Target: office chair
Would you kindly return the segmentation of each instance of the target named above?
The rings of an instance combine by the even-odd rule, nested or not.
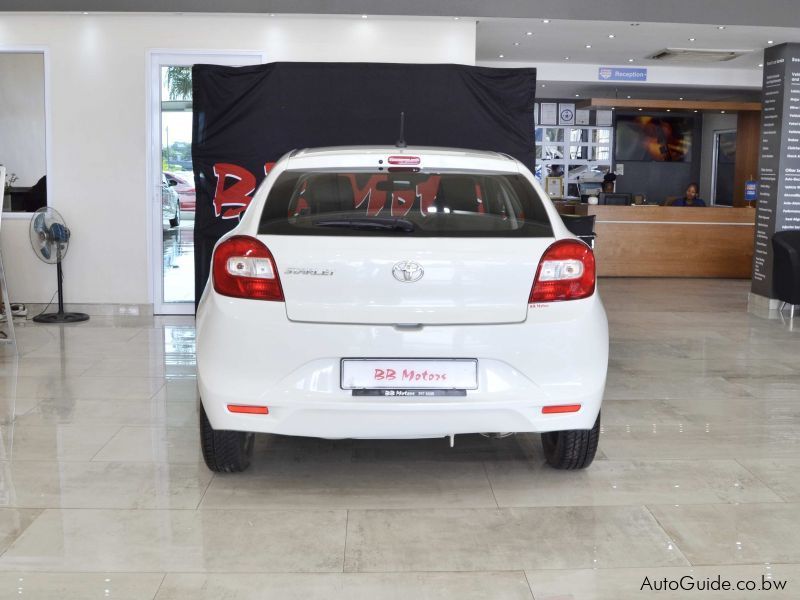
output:
[[[775,233],[772,238],[773,258],[773,290],[776,298],[783,302],[781,309],[787,304],[791,305],[790,319],[794,317],[795,305],[800,305],[800,231],[794,231],[783,231]]]

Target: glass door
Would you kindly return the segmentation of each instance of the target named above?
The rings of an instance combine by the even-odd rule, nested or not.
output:
[[[735,168],[737,136],[736,130],[722,130],[714,132],[714,149],[712,171],[711,203],[720,205],[733,206],[734,190]]]
[[[151,136],[149,172],[152,194],[152,246],[153,297],[155,314],[193,314],[195,309],[194,254],[194,220],[196,201],[191,151],[193,114],[191,68],[196,63],[240,66],[262,63],[261,53],[226,53],[222,54],[182,53],[154,53],[150,56],[150,77],[151,97],[150,124]]]

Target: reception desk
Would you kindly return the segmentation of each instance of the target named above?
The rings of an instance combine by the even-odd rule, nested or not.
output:
[[[595,230],[597,238],[594,244],[599,276],[750,278],[753,252],[755,212],[753,208],[633,206],[611,206],[579,204],[573,208],[576,215],[596,215]]]

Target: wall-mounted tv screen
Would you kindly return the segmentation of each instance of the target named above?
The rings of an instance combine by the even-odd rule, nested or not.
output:
[[[690,117],[671,117],[631,116],[619,115],[616,120],[615,157],[617,161],[648,161],[687,162],[691,160],[694,119]]]

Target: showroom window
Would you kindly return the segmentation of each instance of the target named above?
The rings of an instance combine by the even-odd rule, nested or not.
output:
[[[45,64],[45,55],[43,51],[0,51],[0,79],[3,83],[0,95],[0,163],[6,170],[3,192],[3,213],[21,213],[21,217],[47,205],[47,153],[46,149],[47,125],[47,114],[45,100],[46,71]]]
[[[536,126],[536,161],[535,174],[541,183],[547,177],[564,177],[564,190],[566,195],[579,196],[578,185],[579,181],[602,181],[603,175],[611,171],[613,151],[612,127],[577,126]]]

